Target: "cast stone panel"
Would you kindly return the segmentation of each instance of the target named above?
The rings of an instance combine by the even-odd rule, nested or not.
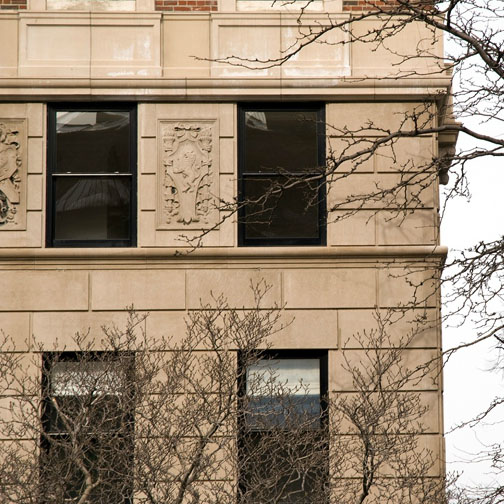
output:
[[[0,231],[26,229],[26,186],[27,182],[25,153],[26,143],[25,120],[0,119]]]
[[[212,227],[218,222],[218,214],[217,205],[219,189],[218,172],[218,139],[216,135],[216,120],[189,120],[185,121],[159,121],[159,137],[158,204],[157,208],[158,220],[157,229],[200,229]]]

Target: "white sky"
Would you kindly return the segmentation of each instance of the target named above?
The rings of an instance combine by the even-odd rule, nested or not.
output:
[[[461,200],[451,202],[441,228],[441,242],[452,250],[465,248],[481,240],[491,240],[503,235],[504,229],[504,204],[503,200],[504,174],[501,158],[478,160],[470,165],[469,176],[472,196],[470,202]],[[445,428],[447,433],[456,423],[468,420],[479,412],[485,409],[496,395],[504,395],[504,375],[489,371],[495,353],[490,345],[459,351],[447,365],[444,372],[444,394]],[[487,423],[476,428],[464,428],[446,436],[448,471],[463,472],[461,482],[477,485],[496,480],[488,464],[474,463],[476,453],[494,442],[503,440],[504,424],[492,424]],[[448,348],[471,338],[472,328],[467,324],[461,328],[444,328],[443,335],[444,347]],[[484,131],[498,135],[504,132],[496,126],[485,126]],[[459,139],[459,147],[470,146],[469,140],[461,135]],[[489,420],[495,422],[500,417],[494,416]],[[504,419],[504,413],[502,409],[500,418]],[[499,476],[503,485],[503,475]]]
[[[444,421],[445,425],[448,471],[462,472],[460,483],[472,485],[482,485],[500,480],[500,485],[504,484],[504,475],[495,475],[488,463],[475,463],[475,454],[494,443],[503,441],[504,424],[498,423],[499,418],[504,419],[504,407],[499,411],[500,415],[494,415],[483,425],[472,428],[468,427],[449,433],[450,429],[458,423],[469,420],[478,413],[485,410],[493,398],[499,395],[504,396],[504,374],[490,371],[496,353],[491,344],[459,351],[448,363],[444,371]],[[470,201],[452,201],[441,227],[441,243],[448,246],[450,250],[466,248],[482,240],[498,239],[504,232],[504,171],[502,167],[502,158],[479,159],[468,165],[468,174],[472,196]],[[448,348],[461,342],[471,340],[473,328],[468,324],[460,328],[445,327],[443,331],[443,348]],[[466,125],[488,134],[504,138],[504,126],[496,121],[481,126],[476,118],[462,119]],[[501,39],[504,32],[504,19],[494,15],[484,18],[480,16],[481,28],[492,27],[495,31],[494,39]],[[474,142],[460,134],[458,146],[462,150],[475,146]],[[447,52],[456,52],[458,47],[449,41],[445,44]],[[466,81],[474,75],[474,70],[470,69],[463,77]],[[453,92],[457,93],[458,83],[455,79]],[[495,5],[502,7],[499,0]]]

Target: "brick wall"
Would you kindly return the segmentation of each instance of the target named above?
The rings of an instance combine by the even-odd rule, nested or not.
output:
[[[217,11],[217,0],[155,0],[155,9],[158,11],[176,11],[180,12],[187,11]],[[27,10],[27,0],[0,0],[0,10]]]
[[[155,0],[155,9],[158,11],[184,12],[197,11],[217,11],[217,0]],[[363,11],[372,9],[374,6],[383,7],[392,6],[396,3],[395,0],[343,0],[343,11]],[[27,0],[0,0],[0,10],[5,10],[9,9],[18,10],[25,10],[27,7]],[[416,3],[426,5],[434,0],[416,0]]]
[[[25,10],[27,7],[27,0],[0,0],[0,10]]]
[[[155,7],[157,11],[185,12],[194,11],[217,11],[217,0],[155,0]]]

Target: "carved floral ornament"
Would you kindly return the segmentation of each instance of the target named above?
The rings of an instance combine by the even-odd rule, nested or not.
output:
[[[161,197],[161,218],[160,227],[175,229],[208,227],[216,210],[215,197],[217,191],[213,167],[214,121],[187,121],[185,122],[163,122],[161,126],[161,164],[162,178],[160,186],[162,192]]]
[[[7,227],[10,224],[19,224],[19,217],[18,213],[21,197],[21,177],[22,159],[20,150],[19,129],[0,121],[0,229]]]

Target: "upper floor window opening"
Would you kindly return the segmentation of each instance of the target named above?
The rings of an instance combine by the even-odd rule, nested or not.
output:
[[[42,416],[43,432],[41,440],[41,471],[43,502],[49,504],[65,502],[76,502],[82,499],[89,503],[131,504],[131,473],[133,469],[133,381],[131,375],[133,371],[133,356],[108,352],[60,352],[44,354],[42,382]]]
[[[240,386],[242,407],[240,418],[239,453],[239,502],[245,504],[256,502],[277,502],[285,504],[326,504],[328,493],[327,379],[327,352],[316,350],[280,350],[263,352],[257,362],[249,364],[245,371],[239,373],[242,382]]]
[[[296,245],[326,245],[325,162],[325,120],[323,104],[245,104],[239,107],[239,181],[238,185],[239,201],[239,246]]]
[[[47,196],[47,246],[62,247],[75,247],[134,246],[136,242],[136,161],[137,157],[136,132],[136,105],[117,104],[70,104],[52,105],[48,107]]]

